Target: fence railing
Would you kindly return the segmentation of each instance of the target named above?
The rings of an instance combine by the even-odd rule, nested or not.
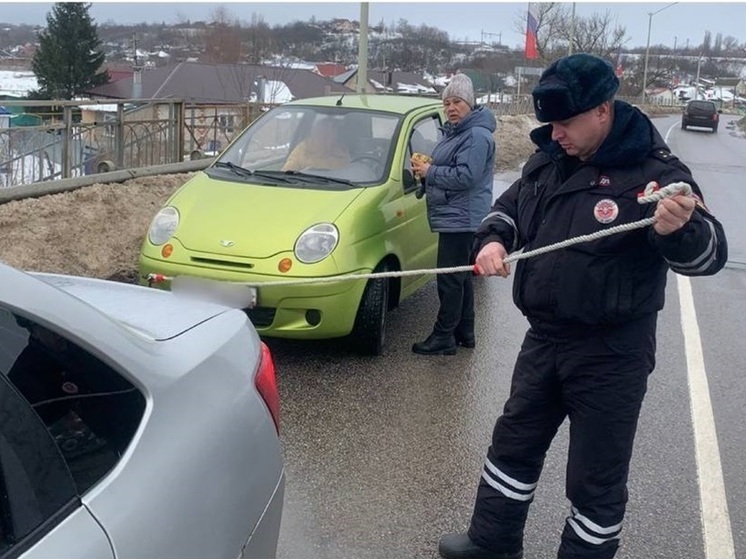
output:
[[[194,104],[172,99],[145,100],[31,101],[3,101],[2,105],[11,112],[0,112],[0,188],[10,188],[32,183],[91,175],[111,171],[177,163],[218,154],[239,133],[270,106],[251,103],[233,104]],[[534,114],[531,95],[489,98],[487,104],[496,116]],[[681,101],[672,100],[655,103],[660,106],[680,107]]]

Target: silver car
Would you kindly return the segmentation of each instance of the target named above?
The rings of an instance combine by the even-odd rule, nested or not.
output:
[[[177,294],[106,281],[56,275],[23,273],[0,263],[0,558],[102,559],[275,557],[284,496],[284,471],[278,431],[279,400],[272,357],[243,312],[219,304],[183,298]]]

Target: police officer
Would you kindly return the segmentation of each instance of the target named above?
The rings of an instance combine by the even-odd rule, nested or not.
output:
[[[635,107],[613,98],[620,84],[609,62],[582,52],[560,59],[547,67],[533,93],[536,119],[547,124],[530,132],[538,149],[524,166],[521,178],[497,199],[475,236],[477,268],[481,274],[508,277],[511,268],[503,261],[509,253],[522,248],[528,250],[653,216],[657,219],[651,227],[617,234],[517,262],[513,290],[514,302],[528,319],[529,327],[515,365],[509,398],[495,426],[477,492],[475,508],[467,533],[444,535],[438,549],[443,558],[522,559],[524,525],[549,445],[566,416],[570,422],[570,441],[565,492],[571,504],[558,551],[559,559],[612,559],[617,552],[627,497],[626,482],[640,408],[655,361],[656,318],[662,308],[668,269],[686,276],[714,275],[727,261],[727,245],[722,226],[703,205],[701,192],[687,167],[673,155],[648,118]],[[652,204],[638,204],[637,197],[651,180],[663,186],[680,181],[691,184],[694,196],[677,195]]]

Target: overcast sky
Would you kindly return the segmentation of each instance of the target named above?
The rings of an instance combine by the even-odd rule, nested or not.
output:
[[[619,25],[625,27],[629,40],[626,47],[646,46],[648,23],[652,21],[651,44],[663,44],[670,47],[700,44],[706,31],[710,31],[714,40],[717,33],[735,37],[741,43],[746,42],[746,2],[679,2],[669,7],[670,2],[576,2],[576,14],[586,17],[594,13],[602,14],[608,11]],[[177,23],[181,21],[209,21],[217,6],[223,6],[231,18],[249,22],[255,13],[271,26],[297,21],[307,21],[314,15],[318,21],[335,18],[360,19],[360,2],[192,2],[106,2],[92,1],[91,14],[96,23]],[[443,2],[430,0],[426,2],[369,2],[369,21],[371,25],[383,21],[388,24],[404,19],[413,25],[425,24],[446,31],[452,40],[479,40],[483,33],[486,40],[499,41],[511,47],[523,46],[524,37],[516,30],[516,20],[524,21],[528,2]],[[44,24],[52,2],[0,2],[0,22],[11,23]],[[647,14],[666,8],[651,19]]]

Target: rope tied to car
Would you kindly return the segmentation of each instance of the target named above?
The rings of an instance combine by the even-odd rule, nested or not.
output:
[[[263,282],[220,282],[238,284],[249,287],[290,286],[295,285],[332,283],[362,279],[378,279],[430,274],[442,274],[468,272],[477,272],[476,265],[459,266],[428,269],[403,270],[348,274],[336,276],[279,280]],[[505,263],[526,259],[581,243],[587,242],[616,234],[646,227],[655,223],[655,218],[651,217],[634,222],[622,224],[589,234],[575,237],[556,243],[528,251],[520,251],[509,255],[504,259]],[[651,181],[646,186],[643,193],[638,194],[637,200],[639,204],[651,203],[676,195],[692,195],[692,188],[687,182],[675,182],[661,188],[656,181]],[[175,278],[160,274],[151,273],[146,277],[150,285],[167,281],[171,281]]]

